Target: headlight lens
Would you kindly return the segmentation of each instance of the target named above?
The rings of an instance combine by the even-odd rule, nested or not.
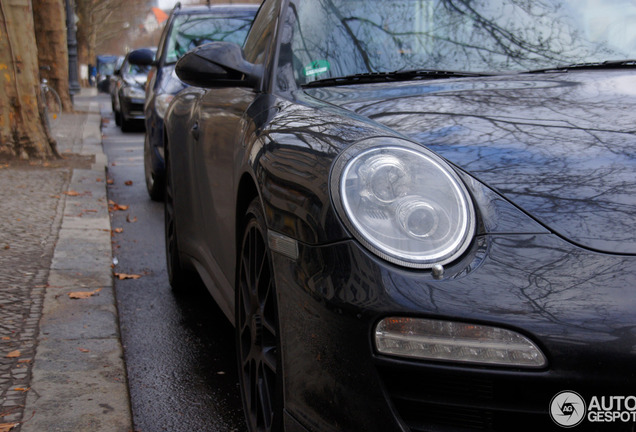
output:
[[[156,96],[155,101],[155,108],[157,113],[159,117],[163,119],[170,103],[175,95],[163,93],[165,94],[160,94]]]
[[[136,87],[130,86],[126,86],[123,91],[124,95],[125,96],[132,99],[144,99],[145,97],[145,92],[143,89]]]
[[[465,251],[472,238],[475,221],[474,210],[468,192],[454,171],[440,158],[425,149],[407,141],[391,138],[376,138],[363,141],[349,148],[335,162],[331,180],[331,188],[336,207],[341,217],[357,239],[372,251],[390,262],[414,268],[429,268],[437,264],[445,264],[455,259]]]

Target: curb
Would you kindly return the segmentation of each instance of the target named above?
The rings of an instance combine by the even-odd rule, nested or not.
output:
[[[102,149],[101,118],[97,102],[91,100],[82,136],[81,155],[94,155],[95,161],[91,169],[74,169],[63,204],[61,225],[49,273],[32,370],[31,387],[27,398],[21,432],[61,431],[128,432],[132,430],[132,418],[111,268],[112,260],[111,229],[106,190],[107,158]],[[73,299],[70,294],[77,295],[84,298]]]

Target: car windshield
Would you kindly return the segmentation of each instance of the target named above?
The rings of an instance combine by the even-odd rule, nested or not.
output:
[[[412,70],[437,70],[485,73],[520,72],[577,63],[598,62],[636,58],[636,2],[631,0],[336,0],[309,0],[291,9],[285,21],[288,27],[290,57],[293,61],[294,75],[299,85],[322,79],[362,74]]]
[[[236,43],[242,45],[250,28],[253,17],[244,15],[240,16],[231,17],[220,15],[211,15],[199,14],[187,15],[183,14],[176,17],[169,37],[166,58],[166,63],[174,63],[184,54],[188,51],[202,44],[214,41],[224,41]]]
[[[127,75],[135,76],[136,75],[147,75],[151,67],[148,65],[137,65],[129,63],[127,63],[125,67],[122,71],[122,74]]]

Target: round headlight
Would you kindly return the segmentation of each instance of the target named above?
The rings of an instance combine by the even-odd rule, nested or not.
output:
[[[335,206],[340,216],[356,238],[374,253],[391,262],[413,268],[430,268],[437,264],[446,264],[457,258],[466,250],[473,236],[475,221],[473,205],[467,190],[453,169],[439,157],[427,150],[410,142],[393,138],[375,138],[362,141],[349,148],[336,160],[331,178],[331,190]]]
[[[163,119],[170,103],[173,99],[175,95],[167,93],[163,93],[157,95],[155,99],[155,108],[158,116]]]

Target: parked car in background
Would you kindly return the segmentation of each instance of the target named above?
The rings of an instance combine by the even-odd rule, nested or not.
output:
[[[111,101],[116,123],[125,132],[130,131],[136,121],[140,123],[144,120],[144,113],[145,87],[148,74],[150,70],[150,65],[137,63],[138,59],[143,57],[145,61],[148,57],[148,53],[154,57],[157,48],[142,48],[135,50],[129,52],[125,57],[120,68],[115,71],[115,75],[114,86],[111,87]]]
[[[563,0],[526,1],[372,0],[264,0],[243,46],[218,41],[195,48],[178,61],[175,73],[190,86],[174,97],[165,116],[166,142],[165,232],[169,279],[175,289],[188,290],[192,272],[197,272],[226,316],[235,326],[241,390],[249,431],[356,431],[375,432],[555,430],[580,424],[572,430],[635,431],[636,396],[636,60],[636,34],[629,18],[636,9],[630,2]]]
[[[163,196],[164,178],[163,137],[163,119],[167,108],[174,95],[187,86],[174,74],[174,67],[178,59],[189,50],[202,44],[214,41],[224,41],[242,44],[249,29],[258,6],[239,4],[183,7],[179,3],[172,11],[167,21],[158,46],[157,58],[149,75],[144,109],[146,132],[144,147],[144,163],[147,188],[150,197],[155,200],[161,200]]]
[[[121,61],[118,65],[119,60],[123,61],[123,56],[107,55],[97,55],[96,60],[97,73],[96,80],[96,86],[98,90],[103,93],[109,93],[110,89],[110,81],[116,69],[121,66]]]
[[[108,92],[111,96],[111,105],[113,113],[115,112],[114,100],[113,96],[114,90],[117,85],[117,81],[118,77],[116,73],[121,67],[123,63],[125,56],[118,56],[118,57],[114,65],[114,71],[110,76],[108,88]]]

